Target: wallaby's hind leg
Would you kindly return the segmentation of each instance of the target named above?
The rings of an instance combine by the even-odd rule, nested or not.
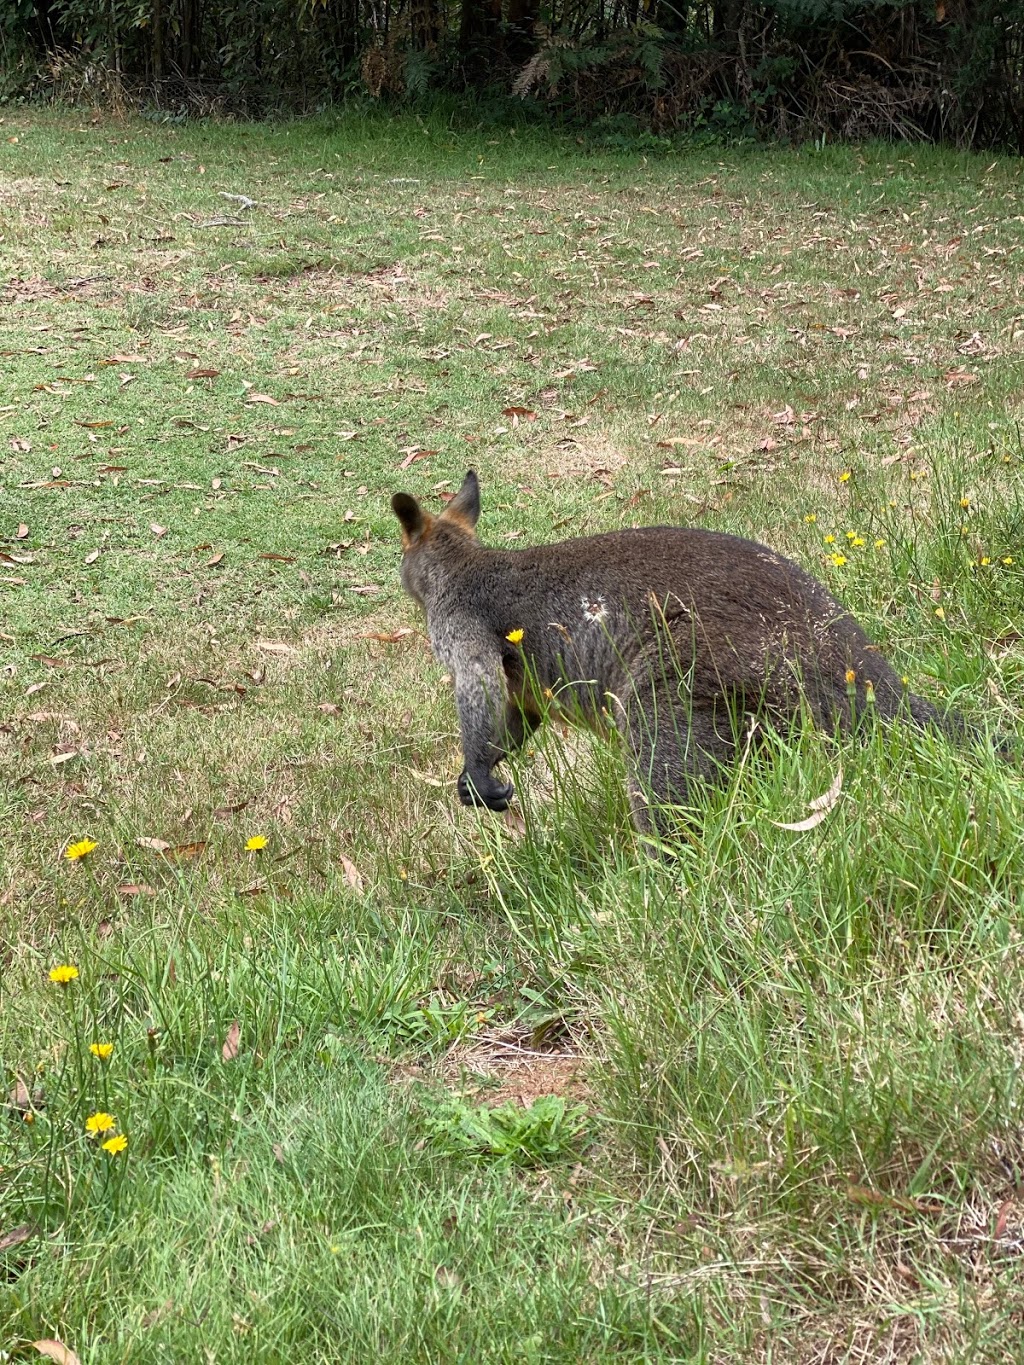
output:
[[[687,710],[680,706],[679,698],[658,689],[643,706],[636,706],[628,717],[627,738],[630,751],[629,797],[635,824],[641,832],[671,833],[672,821],[667,812],[659,812],[658,806],[687,806],[692,779],[715,780],[720,774],[720,767],[735,760],[736,746],[730,718],[726,706],[692,706]]]
[[[503,758],[518,751],[534,732],[541,723],[541,717],[533,711],[524,709],[514,696],[508,703],[503,730],[500,740]]]

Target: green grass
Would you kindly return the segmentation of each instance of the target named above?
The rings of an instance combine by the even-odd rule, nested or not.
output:
[[[0,122],[0,689],[0,1071],[0,1348],[27,1359],[33,1340],[59,1337],[85,1362],[180,1360],[699,1361],[1015,1361],[1019,1355],[1022,1236],[1021,967],[1024,470],[1020,433],[1021,164],[903,148],[701,151],[649,161],[546,138],[403,119],[175,128],[102,116],[13,111]],[[752,746],[725,787],[705,792],[670,864],[648,858],[631,826],[616,749],[551,725],[515,769],[520,815],[483,818],[456,805],[457,740],[452,699],[397,579],[396,489],[425,498],[456,488],[471,464],[484,483],[483,539],[498,546],[654,521],[693,522],[766,540],[819,574],[862,619],[912,686],[1009,738],[1010,762],[897,729],[843,744],[809,732]],[[814,831],[785,831],[831,783],[842,767],[841,799]],[[94,1112],[112,1113],[128,1149],[109,1155],[84,1129]],[[48,980],[57,963],[79,967],[67,987]],[[83,837],[97,847],[76,863],[63,853]]]

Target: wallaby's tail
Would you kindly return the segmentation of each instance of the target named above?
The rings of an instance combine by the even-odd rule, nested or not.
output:
[[[883,687],[884,701],[877,709],[884,720],[897,720],[908,717],[920,728],[935,728],[959,747],[973,744],[993,749],[1001,758],[1008,759],[1012,756],[1012,745],[1008,739],[997,734],[991,735],[969,722],[955,709],[943,710],[919,695],[904,691],[895,696],[892,687]]]

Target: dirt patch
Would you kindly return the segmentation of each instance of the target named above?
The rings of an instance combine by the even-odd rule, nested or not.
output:
[[[588,1103],[590,1091],[585,1079],[585,1058],[573,1048],[546,1050],[532,1049],[522,1039],[512,1039],[503,1034],[479,1035],[469,1043],[452,1048],[442,1062],[440,1079],[449,1087],[456,1087],[493,1107],[512,1102],[527,1108],[542,1096],[556,1095],[571,1103]]]

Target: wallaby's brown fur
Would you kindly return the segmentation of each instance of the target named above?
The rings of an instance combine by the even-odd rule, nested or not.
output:
[[[736,754],[736,718],[751,710],[779,719],[792,718],[805,706],[819,726],[844,728],[871,710],[886,721],[901,716],[959,734],[963,723],[904,690],[900,679],[845,608],[805,570],[762,545],[717,532],[664,526],[622,531],[507,552],[481,546],[474,531],[481,507],[477,477],[472,470],[443,513],[433,518],[410,494],[397,493],[391,503],[403,529],[402,586],[424,607],[433,651],[453,675],[465,763],[457,785],[461,801],[504,811],[514,789],[494,776],[495,765],[522,744],[552,702],[560,714],[593,725],[612,723],[625,737],[631,761],[630,798],[637,826],[647,831],[660,805],[685,805],[691,777],[710,777]]]

